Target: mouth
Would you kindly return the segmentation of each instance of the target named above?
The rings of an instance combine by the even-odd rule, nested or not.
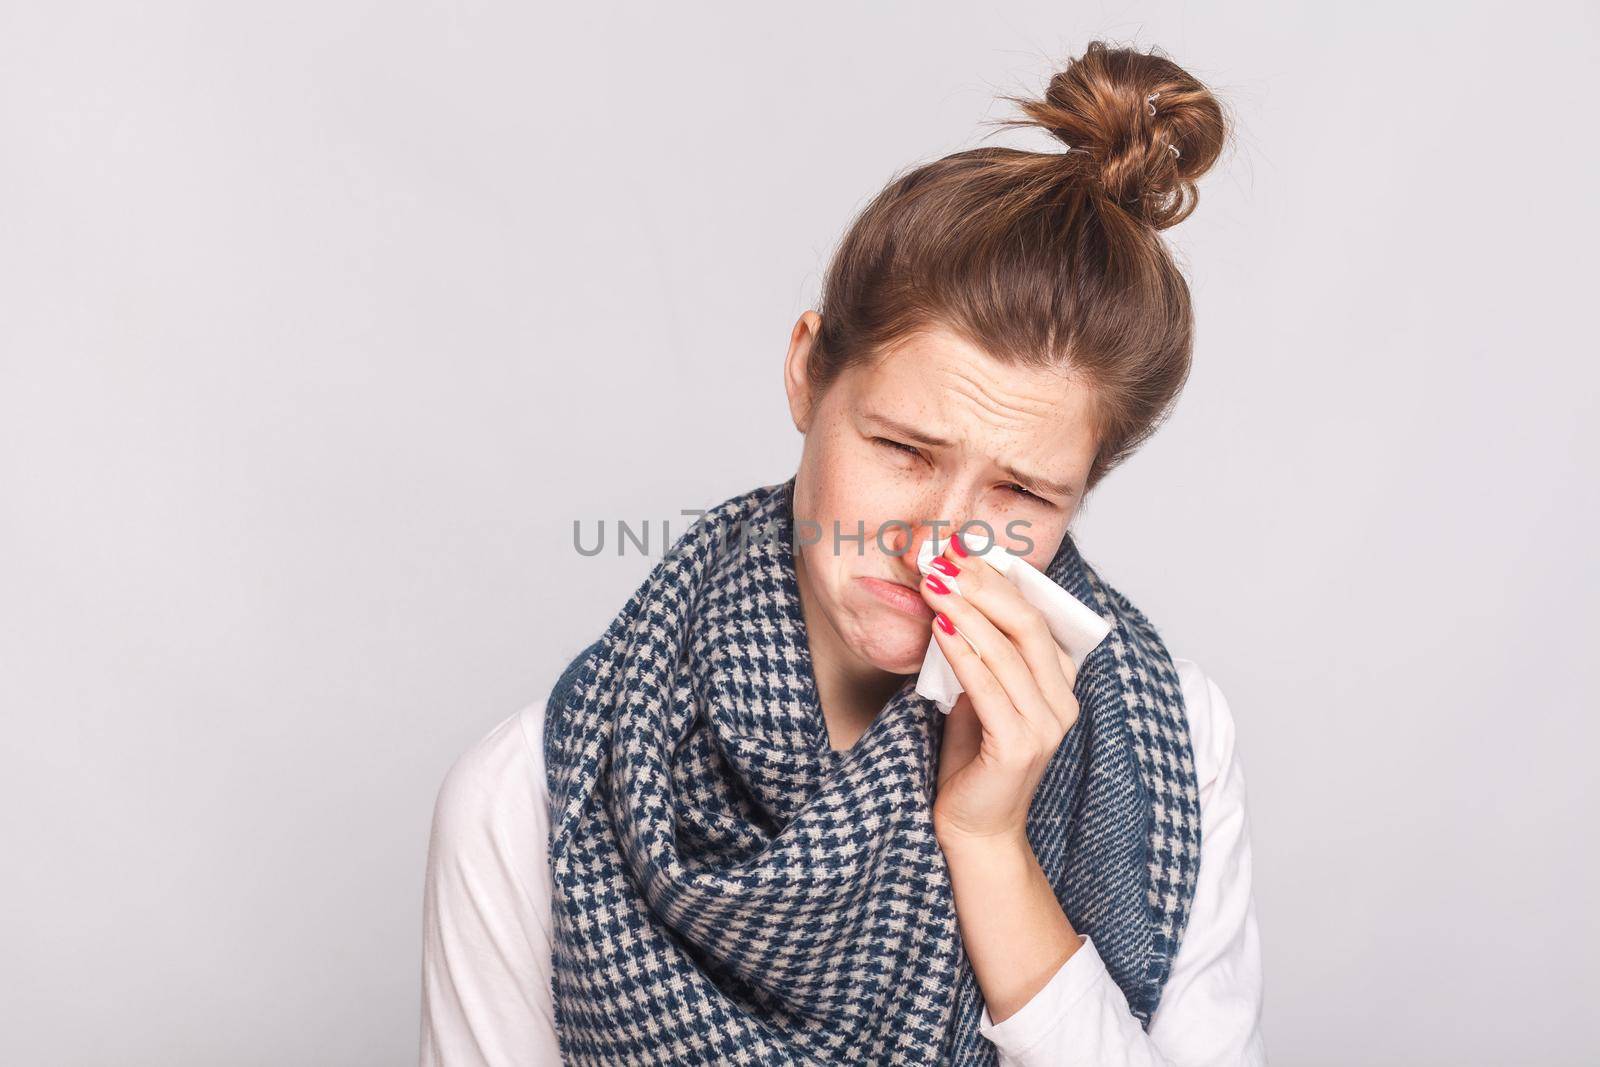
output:
[[[871,577],[864,576],[857,579],[870,593],[889,606],[907,615],[926,621],[932,619],[933,612],[916,588],[904,584]]]

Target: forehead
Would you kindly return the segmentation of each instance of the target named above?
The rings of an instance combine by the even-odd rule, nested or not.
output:
[[[1001,363],[961,337],[944,330],[932,330],[915,335],[877,358],[853,368],[846,399],[857,414],[874,412],[915,424],[929,433],[962,441],[970,447],[1019,449],[1064,461],[1095,448],[1091,389],[1081,376],[1065,370]]]

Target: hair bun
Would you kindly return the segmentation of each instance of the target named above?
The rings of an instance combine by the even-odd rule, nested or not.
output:
[[[1043,99],[1003,96],[1018,105],[1028,118],[1003,124],[1042,126],[1065,144],[1062,177],[1089,182],[1105,199],[1159,230],[1179,223],[1193,211],[1199,197],[1194,184],[1218,159],[1228,128],[1221,104],[1203,84],[1162,54],[1112,47],[1098,40],[1051,79]]]

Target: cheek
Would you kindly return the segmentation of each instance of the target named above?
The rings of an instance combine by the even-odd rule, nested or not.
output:
[[[875,450],[881,447],[861,442],[857,434],[853,440],[844,440],[821,450],[813,472],[813,515],[822,524],[824,537],[829,539],[835,529],[841,538],[865,533],[864,553],[870,555],[881,550],[875,545],[878,529],[893,520],[915,521],[914,507],[909,480]],[[857,558],[855,542],[843,541],[840,550],[848,560]],[[891,547],[895,545],[896,527],[885,527],[884,542]]]
[[[839,431],[824,441],[818,451],[816,470],[819,496],[841,517],[866,517],[868,511],[881,509],[880,501],[907,480],[894,456],[886,455],[881,446],[866,440],[854,432]]]
[[[1064,537],[1065,525],[1053,522],[1045,523],[1036,519],[1020,520],[1005,518],[995,527],[997,544],[1019,555],[1035,568],[1042,571],[1046,569]],[[983,535],[980,530],[975,532],[975,536]]]
[[[909,492],[903,480],[875,477],[869,471],[844,475],[829,491],[822,531],[824,541],[816,547],[824,550],[839,569],[841,583],[851,574],[864,572],[883,577],[885,571],[883,557],[903,558],[915,534],[915,525],[919,518],[915,496]]]

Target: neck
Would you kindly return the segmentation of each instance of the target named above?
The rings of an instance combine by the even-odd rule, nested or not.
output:
[[[831,747],[839,751],[852,747],[903,682],[903,676],[883,670],[857,656],[832,626],[825,613],[815,608],[808,575],[804,563],[804,552],[797,546],[794,553],[795,570],[819,700],[830,737]]]

